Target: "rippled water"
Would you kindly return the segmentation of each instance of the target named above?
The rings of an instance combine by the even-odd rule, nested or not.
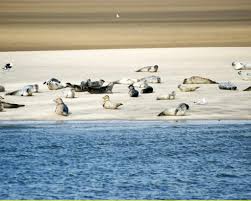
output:
[[[180,122],[152,122],[109,121],[105,122],[0,122],[0,199],[251,199],[251,122]]]

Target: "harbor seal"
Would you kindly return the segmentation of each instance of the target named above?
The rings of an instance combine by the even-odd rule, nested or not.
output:
[[[47,84],[48,89],[51,90],[56,90],[60,89],[65,88],[58,79],[54,78],[52,78],[48,80],[43,83],[43,84]]]
[[[149,66],[143,67],[135,71],[136,72],[153,72],[151,73],[156,72],[158,71],[158,65],[153,65],[155,66]]]
[[[114,84],[112,81],[111,84],[110,82],[107,86],[97,87],[87,87],[87,91],[92,94],[99,94],[108,93],[112,93],[112,91]]]
[[[143,89],[141,91],[142,95],[144,93],[153,93],[153,87],[152,87],[148,85]]]
[[[98,81],[91,81],[91,79],[87,79],[86,83],[87,87],[102,87],[105,82],[103,79],[101,79]]]
[[[186,78],[184,79],[183,84],[216,84],[218,83],[210,79],[201,77],[199,76],[193,76],[189,78]]]
[[[232,62],[232,65],[235,70],[251,70],[251,64],[247,63],[237,62]]]
[[[218,87],[220,88],[218,89],[225,90],[237,90],[237,86],[230,82],[221,82],[222,83],[219,83]]]
[[[148,84],[147,80],[145,80],[143,81],[134,83],[133,85],[134,87],[145,88],[149,85]]]
[[[75,92],[82,92],[87,91],[87,89],[83,90],[83,87],[82,89],[81,85],[72,84],[68,82],[66,83],[66,87],[68,87],[72,89],[74,89]]]
[[[199,86],[192,86],[178,85],[179,90],[183,92],[192,92],[200,88]]]
[[[7,109],[16,108],[23,107],[26,105],[20,104],[9,103],[1,100],[5,99],[4,98],[0,96],[0,100],[3,106],[3,108],[9,108]]]
[[[69,89],[64,91],[63,94],[64,92],[64,97],[67,98],[75,98],[75,90],[72,88]]]
[[[128,88],[129,88],[129,92],[128,92],[130,97],[138,97],[139,96],[139,92],[135,89],[133,85],[129,85]]]
[[[244,91],[251,91],[251,86],[249,86],[249,87],[243,90]]]
[[[174,100],[176,96],[175,90],[174,92],[173,90],[170,94],[166,95],[162,95],[157,97],[156,100]]]
[[[38,93],[39,88],[38,84],[33,84],[35,85],[27,85],[23,87],[23,90],[27,89],[25,88],[30,88],[31,92],[34,93]]]
[[[5,90],[4,86],[0,85],[0,92],[5,92]]]
[[[5,94],[5,95],[9,95],[22,96],[32,96],[33,95],[32,92],[32,88],[30,87],[23,87],[22,89],[16,90]]]
[[[121,106],[124,104],[120,103],[114,103],[110,101],[110,97],[107,95],[103,97],[103,108],[108,109],[119,109],[117,108]]]
[[[249,81],[251,81],[251,73],[249,72],[243,71],[239,71],[238,74],[242,80]]]
[[[158,114],[158,116],[182,116],[186,115],[187,110],[189,110],[189,105],[185,103],[180,103],[182,104],[179,104],[177,108],[169,108],[165,110]]]
[[[69,110],[67,106],[63,101],[61,98],[57,98],[53,101],[56,103],[56,107],[55,112],[56,114],[64,116],[68,116],[69,114]]]
[[[122,78],[122,79],[115,81],[114,80],[114,84],[120,84],[131,85],[137,82],[139,82],[139,79],[129,78]]]
[[[149,83],[161,83],[161,78],[158,76],[149,76],[147,77],[141,78],[140,81],[145,81],[145,80]]]

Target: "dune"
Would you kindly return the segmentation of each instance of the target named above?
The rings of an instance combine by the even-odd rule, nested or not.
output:
[[[61,51],[40,51],[0,52],[0,65],[3,66],[8,62],[12,62],[14,67],[10,72],[0,72],[0,85],[4,85],[7,92],[18,89],[27,84],[39,84],[40,89],[40,93],[35,93],[32,97],[9,96],[4,96],[4,93],[0,93],[0,95],[4,97],[6,102],[25,104],[25,107],[16,109],[6,109],[5,112],[0,112],[0,120],[102,120],[106,119],[145,120],[165,120],[210,119],[251,119],[250,101],[251,92],[241,91],[251,85],[251,83],[240,79],[237,73],[230,64],[234,61],[250,61],[250,47],[228,47],[214,48],[167,48],[145,49],[113,49]],[[77,98],[71,99],[63,99],[70,109],[71,114],[67,117],[58,116],[54,113],[55,105],[53,101],[56,97],[63,95],[63,90],[51,91],[43,84],[44,81],[54,77],[60,80],[64,83],[69,82],[78,84],[83,80],[90,78],[94,80],[102,78],[108,82],[117,80],[124,77],[133,78],[141,78],[149,75],[159,75],[162,79],[162,84],[151,84],[154,90],[153,94],[142,94],[137,98],[130,98],[128,94],[128,89],[126,85],[115,85],[113,92],[110,96],[111,100],[115,102],[122,102],[123,106],[117,110],[105,110],[102,106],[102,100],[103,94],[76,93]],[[200,85],[200,88],[194,92],[185,93],[178,90],[177,85],[182,83],[183,79],[195,75],[209,78],[216,81],[230,81],[238,86],[238,91],[229,91],[219,90],[217,85]],[[186,116],[178,117],[156,117],[162,110],[169,107],[174,107],[183,102],[189,104],[191,109]],[[158,64],[160,70],[156,73],[137,73],[134,71],[140,67]],[[177,94],[175,100],[157,101],[156,97],[160,95],[167,94],[174,90]],[[196,105],[193,102],[203,98],[207,100],[207,105]]]

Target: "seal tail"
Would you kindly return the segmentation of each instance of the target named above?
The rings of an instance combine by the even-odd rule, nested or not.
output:
[[[164,112],[162,112],[157,115],[158,116],[165,116]]]
[[[20,90],[17,90],[15,91],[4,94],[7,95],[14,95]]]

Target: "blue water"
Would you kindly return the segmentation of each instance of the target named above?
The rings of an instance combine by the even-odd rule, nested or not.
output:
[[[161,122],[152,122],[108,121],[105,122],[0,122],[0,199],[251,199],[251,122]]]

